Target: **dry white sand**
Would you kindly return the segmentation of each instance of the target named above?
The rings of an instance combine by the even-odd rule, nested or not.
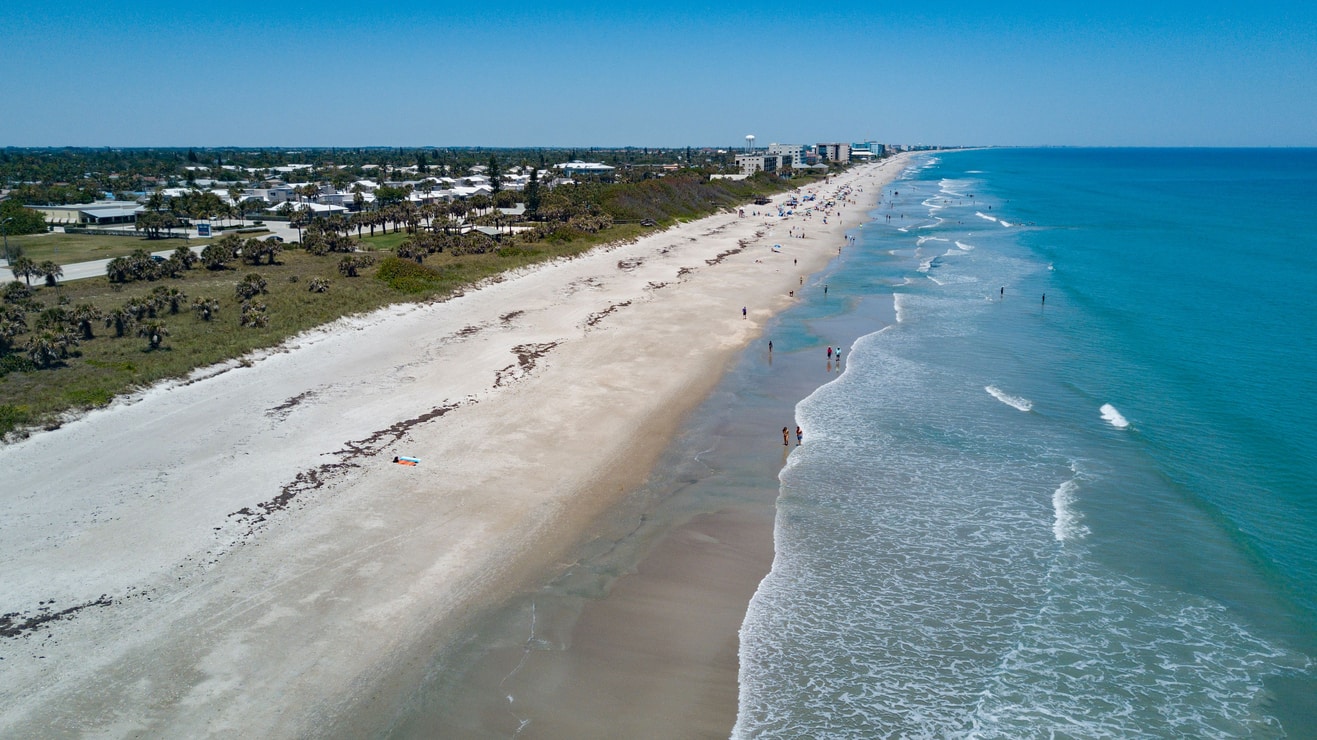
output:
[[[757,336],[765,320],[789,304],[801,278],[826,264],[905,159],[857,168],[813,189],[824,197],[848,186],[866,191],[828,220],[767,217],[714,216],[579,258],[529,270],[443,303],[391,308],[298,337],[280,351],[163,386],[0,451],[0,631],[0,664],[0,736],[301,736],[391,704],[394,692],[416,677],[436,643],[524,584],[545,576],[607,507],[644,478],[685,413],[703,399],[733,354]],[[417,455],[417,467],[391,464],[394,455]],[[786,238],[790,227],[804,228],[806,239]]]

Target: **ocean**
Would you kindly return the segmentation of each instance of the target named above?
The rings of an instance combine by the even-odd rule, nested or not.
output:
[[[742,630],[739,712],[734,737],[1317,737],[1317,392],[1317,236],[1317,150],[997,149],[922,154],[883,194],[882,204],[827,273],[814,278],[830,290],[782,316],[772,330],[782,347],[816,346],[821,363],[831,327],[872,324],[846,351],[843,370],[795,408],[805,440],[781,470],[773,567],[751,602]]]

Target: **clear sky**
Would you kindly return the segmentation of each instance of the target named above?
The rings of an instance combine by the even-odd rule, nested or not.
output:
[[[586,2],[317,1],[71,2],[4,2],[0,15],[0,146],[734,146],[752,132],[760,144],[872,140],[892,143],[958,145],[1317,146],[1317,2],[1066,2],[933,2],[890,4],[795,2],[693,3],[685,0]]]

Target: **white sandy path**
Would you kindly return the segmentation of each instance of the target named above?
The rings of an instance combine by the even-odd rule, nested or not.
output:
[[[899,159],[860,168],[814,190],[829,194],[852,182],[866,191],[831,222],[716,216],[574,260],[538,268],[441,304],[392,308],[299,337],[280,352],[188,383],[156,388],[135,399],[0,450],[0,612],[28,617],[108,598],[110,606],[92,606],[19,637],[0,638],[0,735],[209,736],[294,736],[353,726],[350,719],[386,711],[448,633],[551,566],[626,488],[640,482],[683,415],[707,394],[731,356],[758,335],[764,321],[790,302],[786,292],[837,253],[844,227],[855,224],[902,165]],[[262,509],[302,473],[320,470],[324,486],[301,485],[289,507],[257,521]],[[454,409],[347,454],[352,442],[449,405]],[[705,264],[748,238],[753,246],[714,265]],[[418,468],[390,464],[395,454],[420,456]],[[786,239],[790,225],[804,225],[810,239]]]

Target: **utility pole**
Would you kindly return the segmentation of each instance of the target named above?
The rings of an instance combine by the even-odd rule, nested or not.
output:
[[[6,225],[14,219],[12,217],[8,217],[0,221],[0,232],[3,236],[4,249],[6,266],[12,266],[7,239],[7,230]]]

